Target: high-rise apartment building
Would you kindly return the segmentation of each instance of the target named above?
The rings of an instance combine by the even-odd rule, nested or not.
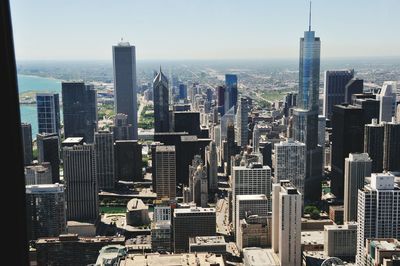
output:
[[[67,216],[68,220],[84,221],[93,222],[97,219],[99,212],[98,192],[96,170],[96,158],[93,144],[86,144],[82,145],[77,145],[69,147],[68,146],[63,148],[64,173],[64,178],[67,188],[66,192],[67,202]]]
[[[38,158],[39,163],[49,162],[51,166],[52,183],[58,183],[60,180],[60,158],[59,141],[59,137],[56,133],[50,134],[45,133],[43,134],[37,134],[37,138]]]
[[[357,209],[358,189],[363,189],[365,182],[365,177],[369,177],[371,174],[371,166],[373,162],[367,153],[350,153],[348,158],[345,158],[344,185],[344,221],[347,222],[353,221],[357,221]]]
[[[137,112],[137,91],[136,68],[136,63],[135,46],[129,44],[129,42],[123,42],[122,40],[115,46],[113,46],[113,63],[114,85],[114,103],[115,113],[119,114],[120,113],[127,115],[127,124],[133,125],[133,136],[132,140],[137,140],[138,135],[137,131],[138,127]]]
[[[394,176],[386,173],[380,174],[373,173],[371,177],[371,183],[367,185],[362,189],[358,190],[358,215],[357,220],[358,224],[357,235],[357,251],[356,262],[358,266],[362,266],[367,265],[365,259],[366,249],[366,238],[400,238],[400,190],[398,186],[395,186],[394,180]]]
[[[26,186],[26,203],[28,232],[30,235],[29,239],[36,239],[42,237],[54,237],[66,232],[67,221],[66,218],[66,203],[64,189],[64,185],[58,184],[52,184],[30,185]]]
[[[62,91],[63,113],[64,130],[65,138],[74,137],[83,137],[86,143],[94,143],[94,133],[97,129],[97,93],[93,85],[86,85],[82,82],[62,82]]]
[[[169,95],[168,80],[162,72],[160,66],[160,71],[154,79],[153,82],[153,91],[154,113],[154,126],[155,132],[169,132],[170,128],[169,121]]]
[[[108,131],[100,131],[95,133],[95,147],[96,165],[97,181],[99,190],[104,189],[113,189],[115,186],[114,163],[114,146],[113,133]]]
[[[24,156],[24,165],[28,165],[32,163],[33,157],[32,138],[32,131],[31,124],[25,123],[21,123],[21,127],[22,141]]]
[[[36,96],[37,113],[38,119],[38,133],[55,133],[59,134],[60,128],[60,112],[59,93],[37,93]]]
[[[161,199],[164,198],[175,199],[176,195],[176,155],[175,146],[155,146],[155,156],[156,178],[157,178],[156,182],[156,186],[157,198]]]
[[[272,185],[272,232],[272,247],[274,252],[278,254],[281,264],[281,265],[294,266],[302,265],[301,236],[301,218],[302,208],[301,204],[302,200],[302,196],[296,188],[287,180],[282,180],[278,183]]]

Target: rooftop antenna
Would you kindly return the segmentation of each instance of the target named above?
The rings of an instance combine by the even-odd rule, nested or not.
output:
[[[310,0],[309,14],[309,31],[311,31],[311,7],[312,3]]]

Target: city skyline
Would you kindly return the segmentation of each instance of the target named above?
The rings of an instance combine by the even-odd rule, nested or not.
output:
[[[232,3],[224,0],[211,4],[206,4],[202,1],[191,1],[182,6],[180,1],[125,2],[120,5],[96,5],[91,1],[69,3],[60,13],[59,5],[44,0],[32,3],[24,1],[13,2],[11,7],[15,34],[16,56],[18,60],[109,60],[112,56],[108,48],[122,38],[138,48],[138,60],[199,59],[262,59],[297,58],[298,47],[295,41],[308,26],[308,1],[296,1],[290,0],[273,3],[253,0],[251,5],[242,1]],[[396,12],[400,7],[400,2],[394,0],[374,1],[339,1],[331,2],[313,1],[313,28],[324,41],[321,57],[400,56],[400,38],[393,34],[400,22]],[[159,40],[163,40],[163,45],[159,46]],[[76,14],[72,21],[70,14]],[[341,20],[336,19],[339,13]],[[77,15],[75,10],[81,10]]]

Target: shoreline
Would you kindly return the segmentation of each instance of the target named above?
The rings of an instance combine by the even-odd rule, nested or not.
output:
[[[37,75],[27,74],[17,73],[17,76],[29,77],[36,78],[40,78],[52,80],[56,81],[60,81],[60,83],[65,81],[66,80],[62,80],[57,78],[45,76],[41,76]]]

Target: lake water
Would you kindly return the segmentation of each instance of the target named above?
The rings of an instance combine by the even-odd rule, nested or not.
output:
[[[61,80],[40,77],[34,76],[20,75],[19,73],[18,78],[18,83],[19,93],[30,91],[53,92],[59,93],[61,98]],[[36,104],[21,104],[20,107],[21,118],[21,122],[30,123],[32,127],[32,137],[35,138],[38,131],[37,119],[37,115]],[[61,114],[61,121],[62,119],[62,112]]]

